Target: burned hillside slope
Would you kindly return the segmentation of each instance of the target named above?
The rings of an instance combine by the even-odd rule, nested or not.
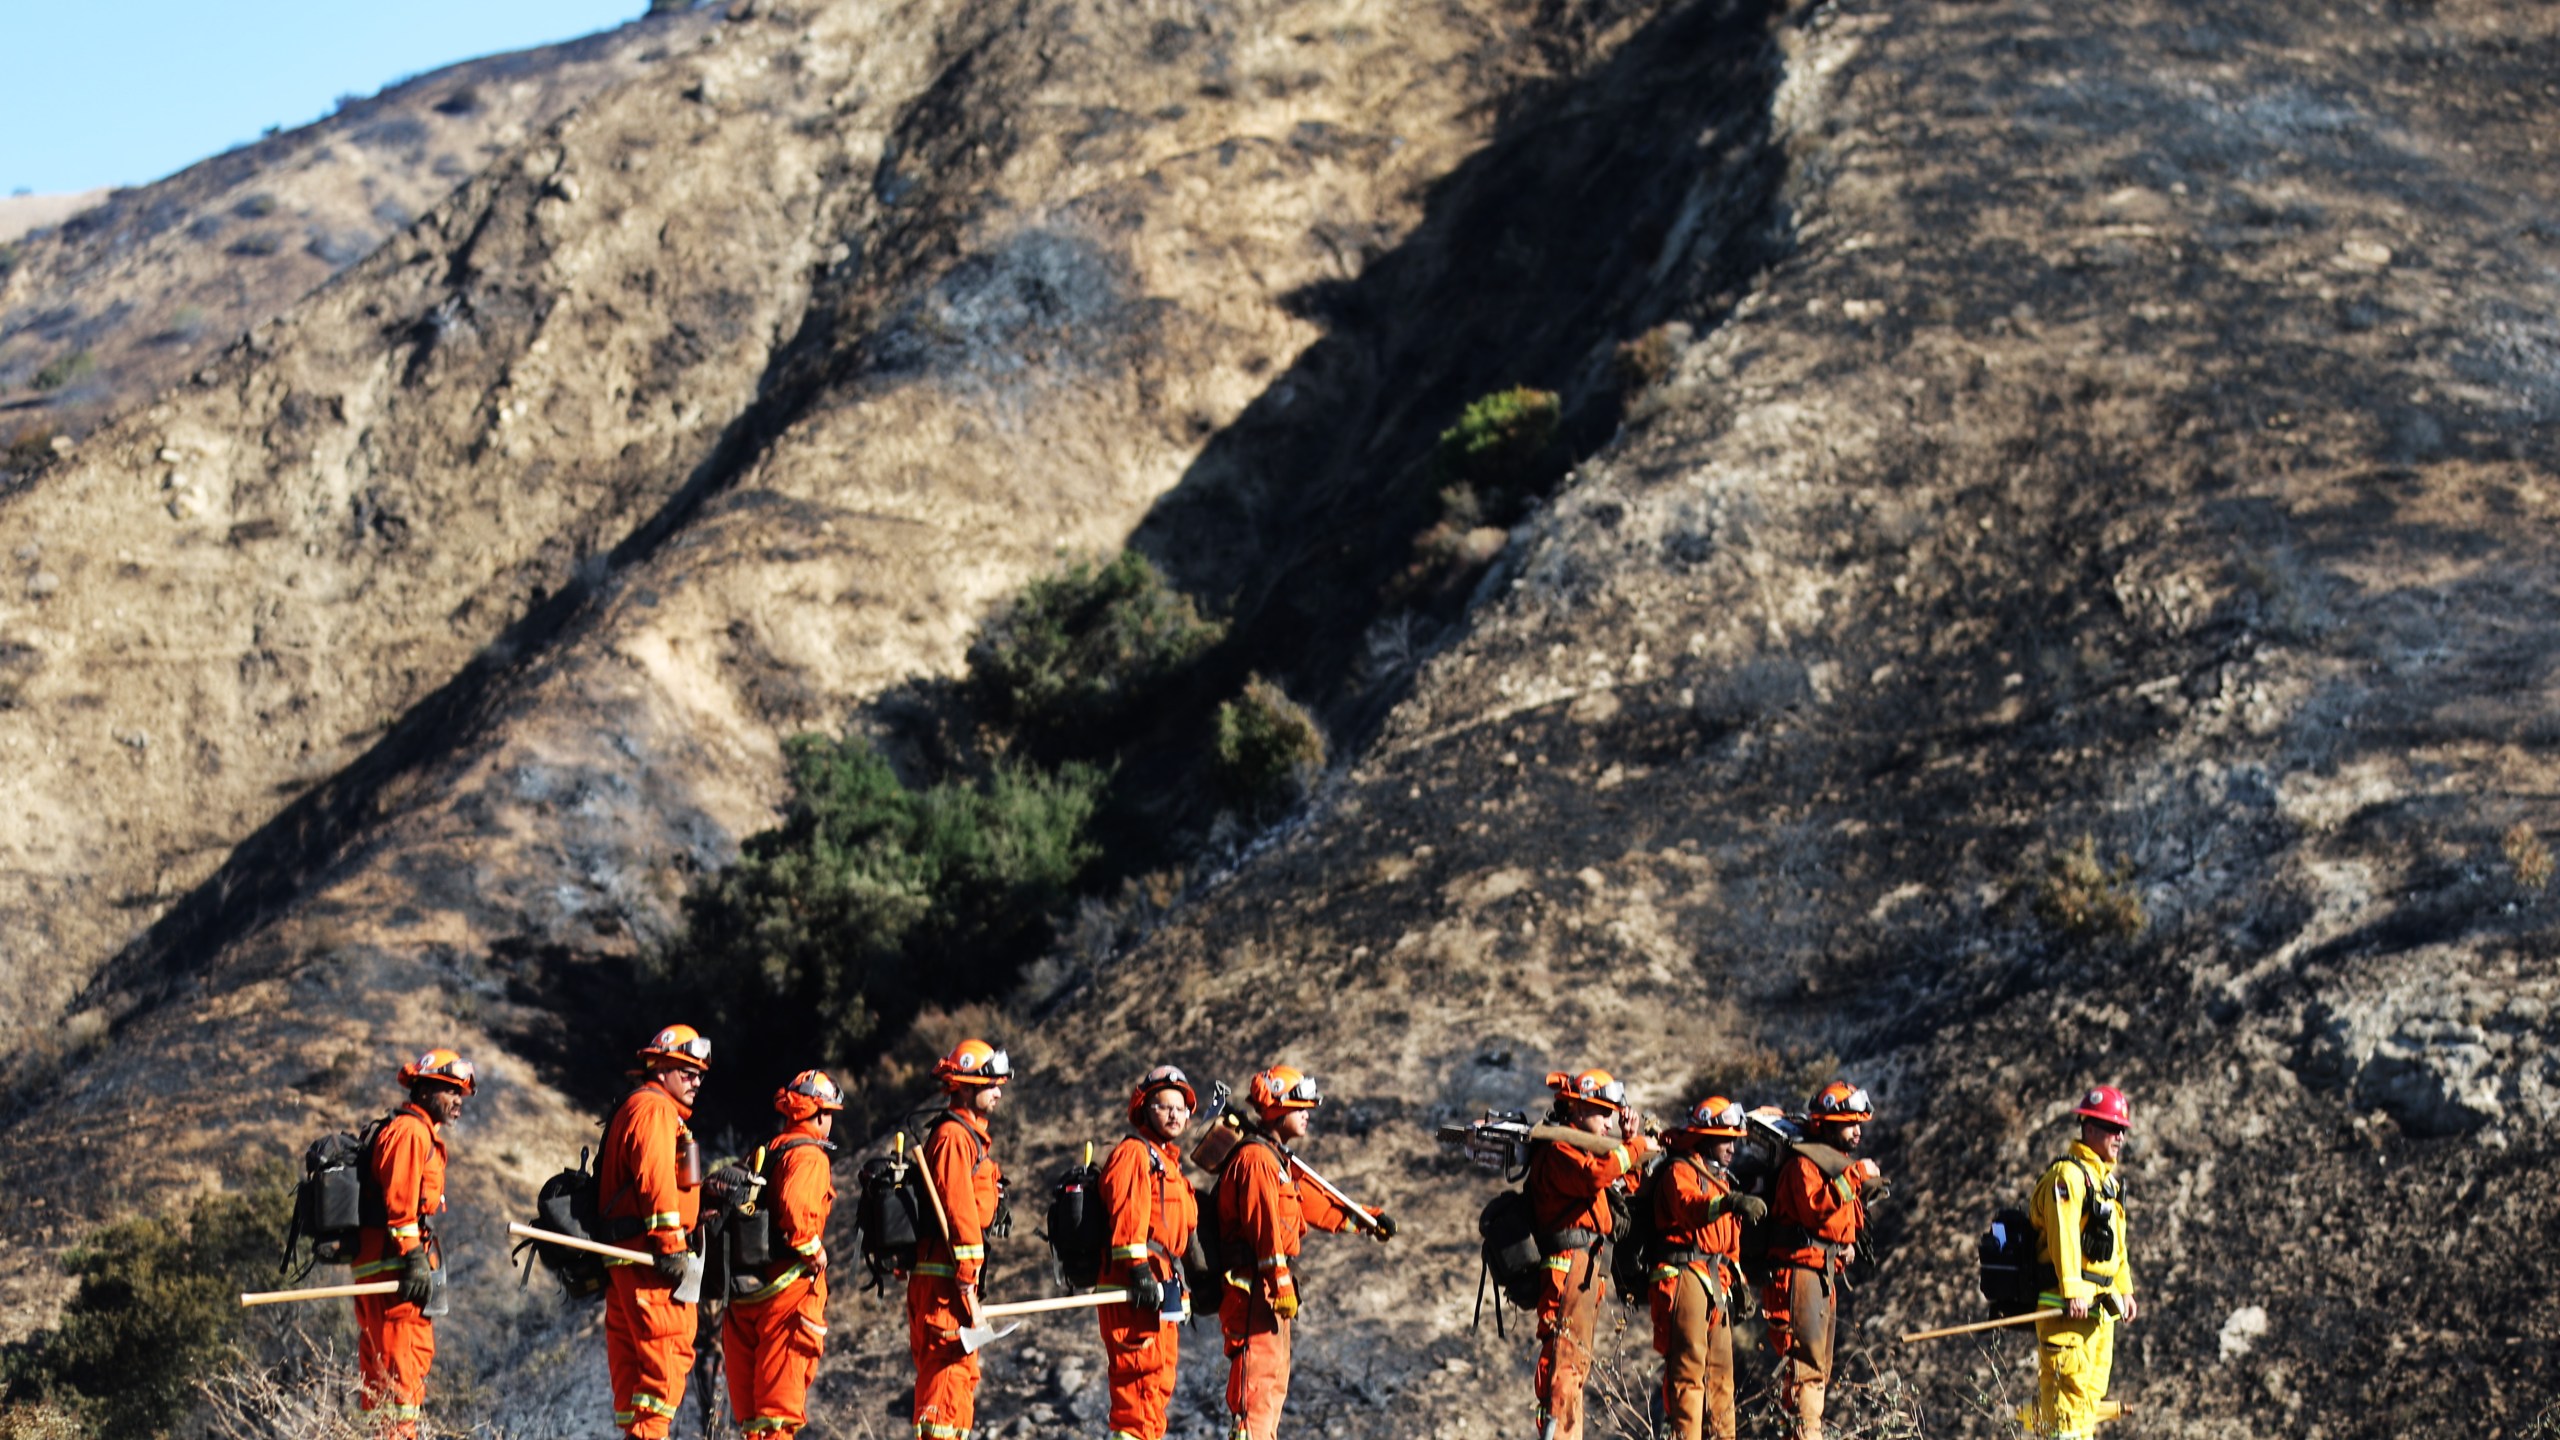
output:
[[[1171,493],[1279,494],[1308,480],[1298,450],[1215,447],[1242,415],[1306,404],[1288,424],[1314,427],[1380,374],[1325,357],[1364,350],[1449,395],[1510,379],[1497,351],[1535,341],[1538,368],[1570,373],[1692,291],[1734,282],[1732,258],[1644,283],[1598,275],[1608,306],[1561,318],[1522,295],[1468,330],[1396,303],[1372,318],[1310,300],[1360,294],[1373,261],[1400,264],[1376,296],[1464,297],[1470,278],[1528,271],[1555,229],[1529,231],[1488,271],[1456,215],[1533,213],[1551,182],[1610,152],[1609,129],[1702,75],[1753,83],[1671,104],[1765,118],[1772,61],[1756,5],[1568,7],[1544,18],[1461,4],[1386,25],[1374,4],[1187,10],[980,4],[771,12],[728,25],[689,69],[604,98],[425,223],[455,248],[370,259],[227,364],[225,385],[118,422],[7,514],[45,511],[48,574],[28,613],[127,624],[219,700],[242,637],[205,618],[81,597],[59,552],[79,506],[106,506],[179,416],[213,432],[221,404],[256,402],[229,424],[313,447],[312,485],[343,484],[335,448],[417,436],[399,507],[320,489],[293,529],[188,540],[190,591],[151,547],[79,574],[155,581],[170,598],[264,585],[262,625],[316,624],[294,592],[403,586],[441,598],[351,617],[259,722],[321,737],[289,773],[254,752],[168,780],[157,730],[141,764],[38,769],[23,783],[109,795],[131,828],[65,858],[101,880],[151,866],[169,831],[197,827],[187,870],[116,905],[95,889],[49,905],[79,997],[59,1075],[39,1072],[10,1128],[45,1155],[108,1121],[153,1137],[115,1208],[243,1177],[379,1089],[372,1061],[438,1036],[479,1056],[492,1080],[463,1137],[479,1170],[452,1233],[489,1325],[452,1349],[452,1366],[533,1398],[510,1323],[549,1324],[549,1297],[504,1288],[497,1227],[584,1137],[580,1107],[625,1064],[627,1014],[685,887],[772,818],[785,735],[828,727],[895,686],[951,675],[987,608],[1067,553],[1111,550]],[[1428,490],[1363,468],[1353,451],[1324,467],[1340,526],[1373,515],[1364,586],[1338,593],[1354,635]],[[1663,141],[1680,162],[1611,197],[1612,212],[1668,236],[1682,207],[1715,200],[1732,147]],[[75,746],[63,693],[134,697],[107,659],[63,647],[30,669],[26,747]],[[1229,581],[1268,587],[1305,542],[1221,533],[1223,499],[1158,528],[1160,552],[1227,546]],[[42,1262],[90,1216],[21,1216],[13,1275],[31,1325],[57,1288]],[[333,368],[366,385],[295,430],[268,417]],[[643,274],[635,255],[698,220],[730,238],[715,269],[676,249]],[[228,1096],[173,1093],[165,1077],[216,1062],[241,1077]],[[1632,47],[1645,83],[1611,108],[1590,99]],[[747,1047],[732,1104],[754,1113],[754,1067],[805,1063]],[[1449,419],[1414,406],[1382,432],[1409,448]],[[305,456],[253,450],[227,473],[300,475]],[[721,170],[779,212],[719,208]],[[214,631],[200,650],[165,640],[170,625]]]
[[[481,170],[586,101],[699,46],[717,23],[705,14],[654,17],[583,39],[470,61],[398,82],[371,97],[350,97],[320,121],[237,147],[153,183],[115,191],[55,226],[0,247],[0,433],[22,444],[0,459],[0,472],[29,470],[46,457],[48,436],[76,437],[110,414],[148,400],[402,231]]]
[[[1798,35],[1786,98],[1798,247],[1521,533],[1486,604],[1302,827],[1015,1042],[1042,1057],[1029,1148],[1107,1130],[1112,1086],[1160,1057],[1231,1076],[1282,1054],[1327,1076],[1339,1096],[1318,1160],[1408,1216],[1409,1252],[1318,1246],[1300,1384],[1330,1434],[1506,1428],[1527,1400],[1526,1347],[1468,1333],[1474,1211],[1493,1183],[1431,1152],[1429,1125],[1478,1106],[1530,1104],[1546,1068],[1606,1064],[1661,1113],[1711,1086],[1795,1107],[1834,1066],[1877,1092],[1876,1154],[1900,1184],[1880,1223],[1881,1268],[1851,1302],[1848,1426],[1994,1435],[2034,1381],[2024,1345],[1893,1346],[1896,1330],[1973,1316],[1972,1237],[2061,1143],[2070,1097],[2103,1078],[2136,1096],[2135,1259],[2151,1308],[2118,1361],[2129,1434],[2520,1435],[2547,1421],[2560,1314],[2515,1248],[2547,1233],[2554,1089],[2549,811],[2560,235],[2534,98],[2560,79],[2560,32],[2549,15],[2488,6],[2052,6],[1826,5]],[[1607,1338],[1615,1395],[1652,1373],[1641,1324]]]

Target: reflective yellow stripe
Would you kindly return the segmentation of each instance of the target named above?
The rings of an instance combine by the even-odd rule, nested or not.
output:
[[[1542,1262],[1544,1267],[1552,1271],[1563,1272],[1570,1272],[1572,1265],[1572,1258],[1571,1254],[1549,1257]]]
[[[1274,1255],[1263,1258],[1257,1262],[1258,1268],[1266,1270],[1277,1268],[1285,1269],[1287,1265],[1287,1257],[1280,1255]]]
[[[388,1233],[392,1236],[398,1238],[417,1238],[421,1233],[421,1225],[417,1223],[390,1226]]]
[[[1611,1152],[1614,1160],[1622,1171],[1633,1169],[1632,1158],[1629,1151],[1624,1145],[1620,1145]]]
[[[645,1217],[643,1224],[643,1230],[682,1229],[681,1216],[679,1212],[658,1212]]]
[[[628,1428],[635,1422],[637,1417],[634,1412],[628,1409],[614,1411],[613,1423],[619,1427]]]
[[[972,1244],[970,1245],[957,1245],[952,1248],[955,1260],[961,1261],[984,1260],[986,1253],[984,1244]]]
[[[965,1428],[942,1425],[926,1422],[917,1422],[915,1426],[915,1434],[928,1440],[966,1440],[968,1432]]]
[[[361,1279],[368,1276],[406,1269],[406,1257],[393,1257],[357,1266],[352,1271],[353,1277]]]
[[[769,1300],[805,1274],[805,1266],[795,1264],[767,1281],[764,1285],[749,1293],[733,1297],[731,1304],[756,1304]]]
[[[813,1235],[806,1241],[793,1244],[790,1248],[796,1253],[806,1256],[814,1256],[820,1247],[822,1242],[821,1237]]]
[[[774,1417],[760,1417],[746,1423],[742,1428],[742,1434],[755,1435],[774,1432],[796,1423],[788,1418]]]
[[[1110,1256],[1117,1259],[1140,1260],[1147,1258],[1149,1248],[1144,1241],[1132,1244],[1114,1247],[1110,1252]]]
[[[954,1267],[935,1263],[927,1263],[914,1266],[911,1273],[915,1275],[948,1278],[956,1278],[956,1271]]]
[[[651,1413],[671,1418],[677,1413],[677,1407],[671,1403],[648,1394],[633,1394],[630,1402],[634,1411],[646,1410]]]

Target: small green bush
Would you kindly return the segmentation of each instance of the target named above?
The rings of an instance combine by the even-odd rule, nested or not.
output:
[[[981,782],[947,781],[910,791],[866,740],[802,734],[786,743],[793,792],[781,826],[748,839],[737,864],[705,881],[685,900],[686,932],[671,957],[670,979],[711,1017],[714,1033],[774,1035],[776,1016],[795,1017],[833,1064],[858,1059],[886,1021],[902,1020],[926,1003],[983,997],[1001,986],[1047,935],[1049,922],[1098,850],[1087,834],[1107,778],[1095,767],[1070,763],[1053,773],[1002,763]]]
[[[88,376],[95,370],[95,362],[90,353],[84,349],[56,358],[37,370],[30,383],[34,390],[44,392],[56,390]]]
[[[1118,749],[1125,723],[1175,676],[1223,637],[1223,625],[1202,618],[1189,598],[1171,589],[1145,556],[1126,550],[1104,566],[1080,560],[1058,573],[1035,581],[985,625],[968,652],[969,690],[985,715],[1042,754],[1093,757]]]
[[[1324,733],[1312,715],[1275,684],[1253,674],[1239,697],[1222,705],[1216,714],[1213,744],[1213,774],[1231,802],[1242,808],[1266,812],[1300,799],[1327,761]]]
[[[90,1434],[143,1436],[162,1433],[193,1407],[200,1378],[234,1352],[242,1314],[234,1296],[274,1279],[278,1240],[290,1211],[289,1191],[273,1185],[244,1193],[202,1195],[184,1215],[137,1218],[102,1228],[65,1259],[66,1267],[80,1282],[56,1329],[40,1332],[6,1356],[7,1399],[29,1425],[49,1411],[75,1413],[91,1423]]]
[[[1467,407],[1456,424],[1438,438],[1437,464],[1443,483],[1473,487],[1497,521],[1509,515],[1528,494],[1541,488],[1554,463],[1551,451],[1561,420],[1560,400],[1555,393],[1517,386],[1482,397]]]
[[[2144,929],[2148,919],[2133,881],[2133,867],[2122,861],[2111,870],[2098,858],[2094,838],[2084,833],[2072,847],[2050,857],[2032,903],[2036,914],[2049,925],[2073,939],[2133,939]]]

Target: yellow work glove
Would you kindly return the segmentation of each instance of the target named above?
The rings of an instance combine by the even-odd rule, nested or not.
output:
[[[1276,1316],[1282,1319],[1292,1319],[1299,1311],[1299,1300],[1293,1292],[1275,1297],[1271,1302],[1271,1307]]]

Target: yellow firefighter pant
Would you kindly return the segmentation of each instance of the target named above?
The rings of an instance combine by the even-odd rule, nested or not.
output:
[[[2110,1381],[2115,1320],[2101,1310],[2082,1320],[2060,1318],[2037,1321],[2040,1377],[2035,1429],[2040,1435],[2071,1440],[2089,1440],[2101,1419],[2112,1418],[2116,1408],[2103,1403]]]

